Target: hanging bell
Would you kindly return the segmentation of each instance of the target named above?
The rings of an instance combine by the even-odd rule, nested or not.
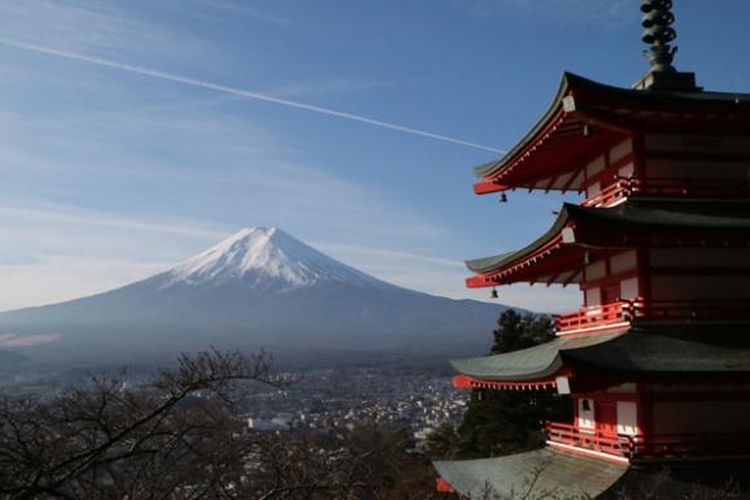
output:
[[[499,298],[498,297],[498,293],[495,287],[494,286],[491,292],[490,298],[495,299]]]
[[[583,260],[585,265],[588,265],[592,263],[593,261],[593,257],[591,252],[587,251],[584,254]]]

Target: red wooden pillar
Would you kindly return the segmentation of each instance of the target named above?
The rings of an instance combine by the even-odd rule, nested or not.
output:
[[[596,399],[595,405],[596,430],[602,434],[609,437],[617,437],[617,412],[616,401],[612,400],[606,400]]]

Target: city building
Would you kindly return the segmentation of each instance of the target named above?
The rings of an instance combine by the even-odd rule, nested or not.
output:
[[[696,86],[694,75],[673,69],[673,17],[670,1],[644,0],[644,41],[649,44],[650,72],[630,89],[613,87],[566,73],[551,106],[522,140],[500,160],[477,167],[476,194],[499,193],[517,189],[582,193],[580,205],[564,203],[553,226],[544,235],[518,251],[466,263],[474,275],[466,281],[469,287],[494,287],[519,282],[580,287],[583,305],[577,312],[555,316],[556,340],[516,352],[455,361],[455,387],[529,391],[554,390],[571,400],[575,416],[570,422],[546,422],[547,447],[535,451],[490,459],[434,462],[439,475],[438,489],[473,497],[490,488],[503,498],[529,489],[595,497],[608,490],[633,466],[722,460],[728,463],[750,455],[750,94],[711,92]]]

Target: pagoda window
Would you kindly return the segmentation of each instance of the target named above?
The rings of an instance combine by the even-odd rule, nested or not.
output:
[[[638,420],[637,403],[632,401],[617,401],[616,405],[617,419],[617,431],[618,435],[634,436],[640,433],[637,425]]]
[[[628,137],[624,140],[613,147],[609,152],[609,160],[611,164],[615,163],[629,155],[633,152],[633,144],[632,139]]]
[[[636,250],[630,250],[613,255],[610,259],[610,269],[612,274],[619,274],[624,272],[633,270],[637,268],[637,254]]]
[[[601,290],[599,287],[596,287],[585,290],[585,306],[587,307],[598,306],[602,304],[601,299]]]
[[[606,166],[606,161],[604,155],[599,155],[594,160],[587,164],[586,169],[586,174],[587,178],[594,178],[596,175],[605,170]]]
[[[626,300],[633,300],[637,299],[640,295],[639,290],[639,277],[633,277],[620,281],[620,291],[619,298]]]
[[[601,302],[604,304],[608,304],[616,302],[620,299],[620,284],[619,280],[614,282],[611,282],[606,285],[601,287]]]
[[[594,198],[602,192],[601,186],[600,182],[596,181],[588,185],[586,189],[586,196],[589,198]]]
[[[607,264],[606,260],[599,260],[590,264],[585,267],[584,275],[586,281],[591,281],[601,279],[607,276]]]
[[[594,401],[591,399],[585,398],[577,399],[576,426],[583,432],[594,432],[596,424],[594,406]]]
[[[618,168],[618,177],[625,179],[633,177],[635,172],[634,163],[631,161],[622,166]]]
[[[637,250],[628,250],[594,262],[585,267],[585,281],[580,286],[584,290],[585,306],[596,306],[608,304],[625,299],[633,300],[639,297],[639,281],[637,263]]]

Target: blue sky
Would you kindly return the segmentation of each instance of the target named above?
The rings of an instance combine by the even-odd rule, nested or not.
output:
[[[470,167],[498,156],[495,152],[273,102],[251,99],[235,89],[342,112],[502,150],[511,147],[547,107],[564,69],[614,85],[629,86],[646,71],[636,0],[381,0],[361,3],[343,0],[108,0],[2,0],[0,10],[0,310],[67,299],[125,284],[169,267],[244,226],[276,225],[335,257],[383,279],[423,291],[457,297],[487,298],[487,291],[464,290],[462,259],[513,250],[547,229],[562,198],[555,195],[513,193],[507,206],[472,194]],[[696,72],[700,84],[715,90],[750,91],[748,1],[677,1],[678,69]],[[580,302],[577,291],[521,285],[501,290],[501,302],[541,310],[571,309]]]

